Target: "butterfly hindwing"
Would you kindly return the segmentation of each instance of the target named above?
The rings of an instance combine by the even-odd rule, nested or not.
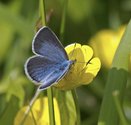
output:
[[[34,56],[30,58],[29,58],[26,63],[25,65],[26,73],[29,77],[29,78],[35,82],[36,83],[40,83],[42,79],[48,75],[51,71],[52,69],[53,71],[56,67],[54,62],[46,58],[39,56]]]
[[[60,80],[68,70],[70,65],[70,61],[69,63],[68,61],[64,63],[64,66],[63,63],[61,63],[53,62],[53,61],[41,56],[34,56],[30,58],[29,58],[26,63],[25,66],[27,76],[35,83],[38,84],[40,84],[40,89],[44,89],[47,88],[47,87],[52,85]]]

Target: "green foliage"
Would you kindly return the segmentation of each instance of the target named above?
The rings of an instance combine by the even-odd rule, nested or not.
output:
[[[76,123],[77,119],[76,118],[76,113],[75,104],[73,100],[73,95],[72,97],[71,91],[68,91],[64,92],[66,91],[55,90],[55,93],[54,93],[58,101],[58,104],[60,109],[61,121],[62,125],[68,125],[66,124],[71,125],[72,125]]]
[[[115,106],[112,94],[113,94],[114,91],[119,91],[120,95],[120,103],[122,104],[124,97],[127,81],[128,76],[129,64],[131,45],[131,40],[130,42],[131,36],[131,21],[130,21],[125,32],[125,33],[122,38],[118,48],[117,49],[112,65],[112,68],[110,69],[106,85],[104,96],[101,109],[99,120],[99,125],[111,125],[109,124],[115,125],[119,123],[117,112],[115,108],[114,108]],[[110,120],[111,119],[113,120]]]

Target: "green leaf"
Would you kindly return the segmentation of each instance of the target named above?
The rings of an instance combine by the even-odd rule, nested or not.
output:
[[[8,103],[5,104],[7,104],[5,109],[1,117],[0,118],[0,125],[13,125],[14,119],[16,114],[18,110],[18,106],[19,108],[18,103],[17,97],[16,99],[13,95],[12,97]]]
[[[113,60],[112,67],[109,72],[109,73],[106,85],[104,96],[101,108],[99,118],[98,125],[117,125],[119,124],[119,120],[117,111],[115,107],[115,105],[112,94],[115,90],[118,90],[120,93],[120,101],[122,104],[124,95],[127,82],[128,71],[129,63],[129,58],[131,47],[131,21],[130,21],[124,34],[122,38],[119,46],[116,52]]]
[[[76,118],[76,113],[75,104],[72,96],[71,91],[64,91],[56,90],[55,88],[55,94],[58,101],[59,108],[60,112],[61,120],[62,125],[75,125],[77,119]]]
[[[16,96],[19,100],[19,106],[22,106],[23,104],[25,93],[22,85],[21,78],[17,78],[19,79],[15,79],[17,80],[13,82],[13,81],[9,84],[7,92],[7,98],[9,98],[13,95]]]
[[[7,102],[12,98],[10,97],[14,96],[18,98],[19,102],[19,104],[20,108],[23,104],[24,99],[25,95],[25,94],[24,90],[23,85],[25,82],[26,81],[24,76],[22,75],[18,75],[16,71],[13,72],[9,74],[11,75],[3,79],[0,83],[0,94],[4,94],[6,97],[5,97]]]

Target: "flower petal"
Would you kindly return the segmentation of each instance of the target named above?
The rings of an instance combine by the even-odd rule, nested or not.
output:
[[[84,57],[84,62],[88,62],[92,57],[93,56],[93,52],[92,48],[86,45],[83,45],[82,48],[83,53]]]
[[[94,51],[94,55],[100,58],[101,61],[103,65],[101,66],[104,66],[106,68],[110,68],[111,66],[114,55],[119,44],[121,38],[124,32],[125,28],[125,26],[121,26],[118,30],[111,30],[111,29],[99,31],[95,36],[91,38],[90,42],[89,42],[92,47]]]
[[[97,74],[101,66],[101,62],[100,62],[99,58],[95,57],[96,58],[93,58],[90,62],[84,69],[81,73],[82,74],[81,79],[82,77],[83,84],[87,84],[90,83]]]
[[[67,53],[70,60],[76,60],[78,62],[84,62],[84,57],[83,52],[81,48],[81,44],[75,43],[74,44],[68,45],[65,49]],[[77,70],[75,71],[79,70],[79,67],[84,67],[84,63],[78,63],[74,65],[74,70]]]
[[[49,125],[49,118],[48,103],[48,98],[46,97],[38,99],[37,99],[32,108],[33,116],[34,114],[35,122],[39,125]],[[22,121],[25,114],[25,112],[28,106],[26,106],[22,108],[17,114],[15,118],[14,125],[20,125],[21,121]],[[56,115],[55,120],[57,125],[60,125],[60,114],[57,101],[54,97],[53,101],[54,99],[54,105],[55,109],[54,107],[55,117]],[[34,124],[34,120],[32,115],[31,112],[30,112],[26,119],[24,123],[24,125],[32,125]]]
[[[72,44],[66,47],[65,50],[66,50],[69,57],[69,59],[74,60],[76,60],[75,64],[73,65],[72,66],[64,78],[60,81],[59,82],[59,83],[54,86],[58,88],[59,88],[63,90],[71,89],[77,87],[81,85],[90,83],[97,74],[100,68],[101,64],[99,59],[97,58],[93,58],[92,60],[93,52],[92,48],[86,45],[81,46],[80,44],[76,43],[74,44]]]

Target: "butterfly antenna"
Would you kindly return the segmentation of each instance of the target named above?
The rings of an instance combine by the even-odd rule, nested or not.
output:
[[[40,88],[38,88],[35,94],[31,100],[26,110],[23,118],[20,125],[23,125],[29,113],[30,112],[33,105],[36,99],[39,95],[41,91],[38,89]]]
[[[90,62],[92,58],[86,62],[75,62],[78,63],[86,63],[86,67],[88,64],[93,64]],[[84,69],[84,68],[79,72],[79,73],[85,70]]]
[[[75,63],[86,63],[86,65],[89,64],[93,64],[90,62],[92,59],[92,58],[86,62],[82,62],[78,61]]]
[[[95,67],[90,70],[88,68],[88,71],[96,70],[100,68],[97,67]],[[84,72],[84,67],[79,73],[80,74],[83,70]]]

